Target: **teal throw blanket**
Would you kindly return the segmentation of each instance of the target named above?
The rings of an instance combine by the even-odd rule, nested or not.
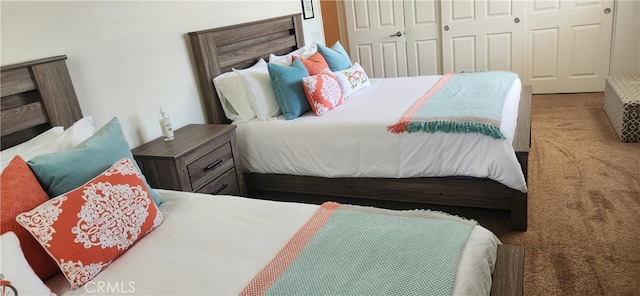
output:
[[[489,136],[495,139],[505,139],[504,135],[500,131],[503,108],[507,95],[514,82],[518,78],[517,74],[511,72],[491,71],[453,74],[447,74],[412,106],[397,123],[386,128],[393,133],[411,132],[422,132],[431,133],[438,132],[461,133],[477,133]]]
[[[459,260],[470,233],[476,222],[438,212],[418,210],[412,211],[395,211],[373,208],[342,205],[335,203],[325,203],[315,216],[309,221],[271,262],[245,289],[242,294],[251,295],[451,295]]]

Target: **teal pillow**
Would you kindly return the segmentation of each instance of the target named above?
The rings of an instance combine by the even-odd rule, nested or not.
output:
[[[56,197],[83,185],[106,170],[116,162],[126,157],[134,161],[128,144],[122,132],[118,119],[114,118],[90,137],[71,150],[37,156],[27,162],[45,191],[51,197]],[[159,204],[159,196],[148,184],[134,160],[136,167],[142,177],[155,203]]]
[[[272,87],[281,110],[285,119],[289,120],[297,118],[306,111],[310,110],[310,106],[305,95],[302,84],[302,78],[309,76],[309,72],[300,59],[295,59],[290,66],[284,66],[272,63],[268,63],[268,69]]]
[[[344,70],[351,67],[352,63],[349,56],[345,50],[342,46],[339,41],[335,41],[337,42],[330,48],[320,44],[317,45],[317,48],[320,53],[325,59],[331,70],[332,71],[339,71]]]

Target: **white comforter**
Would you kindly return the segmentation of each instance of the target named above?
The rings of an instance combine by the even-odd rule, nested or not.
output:
[[[526,192],[527,188],[523,173],[512,146],[516,126],[521,87],[520,79],[514,83],[505,102],[500,129],[507,139],[497,140],[479,134],[427,133],[395,134],[388,132],[386,127],[396,123],[412,104],[437,82],[441,76],[421,76],[398,78],[372,79],[373,85],[348,97],[347,101],[322,116],[316,116],[309,112],[294,120],[285,120],[281,117],[268,121],[253,120],[243,123],[237,123],[237,139],[241,152],[243,169],[248,172],[270,174],[285,174],[327,177],[371,177],[392,178],[454,176],[467,176],[493,179],[511,188]]]
[[[309,204],[277,202],[230,196],[218,196],[162,190],[157,190],[163,201],[160,207],[165,216],[163,224],[142,239],[87,284],[74,291],[61,273],[46,283],[57,295],[107,294],[112,295],[134,294],[139,295],[237,295],[252,278],[275,256],[295,232],[312,216],[319,206]],[[459,265],[454,288],[454,295],[488,295],[491,284],[491,273],[494,267],[496,250],[499,240],[487,229],[477,226],[472,232]]]

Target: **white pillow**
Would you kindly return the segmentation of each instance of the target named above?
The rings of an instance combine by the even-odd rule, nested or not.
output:
[[[51,141],[64,132],[64,128],[61,126],[56,126],[21,144],[5,149],[0,152],[1,166],[2,171],[16,155],[21,155],[30,153],[30,152],[50,143]]]
[[[256,117],[256,115],[251,107],[246,94],[242,77],[237,73],[232,71],[221,74],[214,78],[213,81],[226,117],[233,121],[246,122]]]
[[[96,130],[94,124],[93,117],[87,116],[77,121],[60,135],[54,139],[54,143],[51,145],[55,145],[56,151],[55,152],[71,150],[72,149],[95,133]]]
[[[275,54],[270,54],[269,59],[269,63],[273,63],[285,66],[291,65],[293,56],[299,56],[307,58],[314,54],[317,50],[317,46],[315,43],[309,46],[302,47],[289,53],[285,55],[279,56],[273,55]]]
[[[241,70],[233,69],[234,72],[239,74],[243,79],[245,91],[250,104],[258,119],[263,120],[268,120],[277,117],[281,112],[274,91],[272,87],[267,65],[263,58],[258,63],[250,68]]]
[[[2,260],[0,268],[0,272],[6,280],[10,281],[12,286],[17,290],[18,295],[52,295],[51,290],[43,283],[30,266],[25,258],[21,248],[19,240],[14,232],[9,231],[0,236],[0,257]]]
[[[345,98],[354,93],[371,85],[371,83],[363,68],[357,63],[354,63],[352,66],[344,70],[338,71],[333,72],[337,78],[343,92]]]
[[[214,83],[217,95],[224,113],[226,118],[227,118],[232,121],[234,121],[238,120],[239,116],[238,112],[233,107],[229,102],[228,100],[223,94],[219,87],[216,85],[215,78],[211,80]]]
[[[8,165],[15,155],[20,155],[26,161],[27,161],[37,156],[52,153],[69,150],[74,148],[83,141],[90,137],[95,131],[92,117],[84,117],[76,122],[66,130],[61,127],[55,127],[47,131],[24,143],[2,151],[1,156],[2,161],[1,166],[2,171]],[[17,147],[16,151],[8,151]],[[18,147],[25,144],[27,146]]]

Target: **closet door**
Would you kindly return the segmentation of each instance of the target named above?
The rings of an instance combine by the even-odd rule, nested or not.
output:
[[[409,76],[432,75],[442,74],[440,34],[440,24],[439,26],[440,12],[439,1],[413,0],[404,0],[404,18],[407,54],[407,63]]]
[[[441,15],[443,69],[445,73],[467,70],[473,71],[482,70],[503,70],[521,73],[522,69],[522,63],[523,25],[521,21],[525,1],[517,0],[442,0],[441,5]]]
[[[349,47],[352,60],[359,62],[369,76],[378,78],[391,77],[403,77],[408,75],[407,70],[406,49],[404,31],[403,2],[390,0],[367,1],[357,0],[344,0],[346,21],[349,38]]]
[[[525,29],[526,35],[524,42],[524,53],[527,58],[524,63],[523,83],[532,85],[534,93],[598,92],[604,91],[605,80],[609,72],[614,4],[612,0],[550,1],[531,0],[526,2],[527,21]]]

